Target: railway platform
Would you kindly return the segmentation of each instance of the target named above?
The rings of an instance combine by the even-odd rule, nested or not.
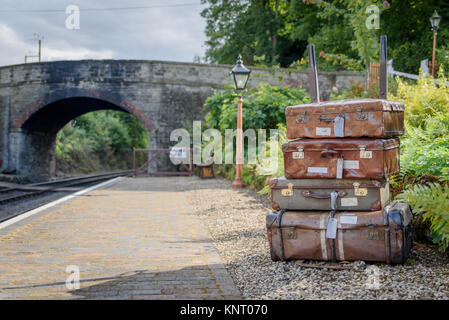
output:
[[[239,293],[213,246],[208,234],[198,217],[193,214],[181,186],[182,179],[191,179],[187,177],[143,177],[137,178],[121,177],[104,187],[47,207],[35,214],[11,224],[0,223],[0,299],[240,299]]]

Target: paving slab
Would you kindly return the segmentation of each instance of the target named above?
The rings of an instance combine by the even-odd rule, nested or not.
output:
[[[213,246],[208,232],[198,216],[193,214],[183,187],[190,177],[143,177],[139,178],[124,178],[106,187],[57,205],[0,230],[0,299],[193,299],[241,299],[240,294]],[[79,270],[79,289],[71,281],[67,287],[66,281],[75,279],[75,270]]]

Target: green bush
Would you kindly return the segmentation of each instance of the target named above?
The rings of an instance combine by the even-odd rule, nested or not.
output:
[[[97,171],[103,171],[127,169],[131,168],[132,164],[132,147],[143,148],[148,147],[148,133],[144,126],[133,116],[127,113],[107,110],[86,113],[70,122],[58,132],[56,144],[56,160],[58,173],[85,173]]]
[[[440,246],[441,251],[446,251],[449,247],[449,185],[442,185],[435,183],[429,183],[428,186],[416,185],[407,189],[401,194],[397,196],[397,199],[409,203],[413,208],[416,214],[423,213],[423,221],[430,221],[430,233],[434,242]]]
[[[275,129],[279,123],[285,123],[285,106],[294,105],[305,103],[310,101],[308,94],[305,90],[298,88],[280,87],[263,84],[256,88],[249,89],[243,96],[243,131],[249,128],[258,129]],[[217,129],[224,133],[225,129],[236,129],[237,117],[237,95],[231,86],[227,86],[224,90],[216,91],[214,95],[208,98],[204,104],[204,108],[209,111],[206,117],[206,127]]]
[[[448,111],[449,99],[449,90],[445,83],[446,81],[441,71],[439,81],[437,84],[429,77],[419,79],[417,84],[411,84],[398,80],[398,95],[393,99],[405,102],[405,134],[401,139],[401,172],[399,178],[395,179],[402,184],[406,184],[408,180],[412,182],[419,180],[421,176],[428,175],[434,176],[441,181],[446,181],[449,177],[449,115]],[[411,181],[410,177],[414,177]]]
[[[397,80],[399,85],[396,99],[405,103],[406,107],[406,119],[413,127],[425,127],[429,122],[433,121],[432,118],[438,118],[437,121],[441,120],[447,124],[449,120],[447,116],[449,103],[449,92],[446,83],[447,80],[444,75],[443,68],[441,68],[439,74],[438,82],[436,83],[430,76],[420,78],[416,84],[409,84],[403,81],[399,77]]]
[[[392,189],[397,199],[403,200],[409,203],[417,214],[423,216],[423,222],[430,221],[430,234],[434,242],[438,244],[442,250],[447,250],[449,243],[449,188],[446,183],[449,179],[449,115],[448,111],[449,99],[449,91],[441,68],[438,84],[429,77],[419,79],[416,84],[409,84],[398,79],[398,90],[395,100],[403,101],[405,105],[405,134],[401,139],[401,169],[400,174],[392,178]]]

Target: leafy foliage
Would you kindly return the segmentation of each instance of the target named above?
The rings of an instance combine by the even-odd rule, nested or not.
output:
[[[424,175],[432,175],[437,177],[442,181],[449,180],[449,115],[448,111],[449,99],[449,88],[445,85],[446,80],[441,70],[438,84],[429,77],[419,79],[417,84],[407,84],[399,79],[398,94],[394,99],[403,101],[406,107],[405,118],[405,134],[401,139],[401,172],[399,181],[403,183],[406,178],[412,176],[418,179]]]
[[[449,248],[449,185],[442,185],[435,183],[429,183],[428,186],[416,185],[406,190],[396,198],[402,200],[410,204],[413,208],[415,212],[423,212],[423,220],[425,221],[429,220],[431,222],[430,227],[431,235],[434,242],[439,245],[442,251],[444,251]]]
[[[419,79],[417,84],[409,84],[398,79],[398,85],[397,96],[393,99],[403,101],[405,105],[405,134],[401,139],[401,170],[400,174],[392,178],[391,185],[396,198],[408,202],[417,214],[423,214],[423,222],[430,221],[430,233],[434,242],[440,245],[442,250],[447,250],[449,243],[449,188],[447,182],[449,182],[449,116],[448,101],[449,95],[448,88],[445,84],[446,80],[441,69],[439,82],[435,83],[430,77]]]
[[[147,132],[143,125],[133,116],[127,113],[107,110],[88,113],[71,121],[58,133],[56,145],[57,169],[62,172],[85,173],[93,171],[98,171],[130,168],[132,163],[132,147],[144,148],[148,146],[148,139]]]
[[[446,0],[433,0],[430,6],[428,0],[403,0],[399,1],[365,0],[292,0],[288,1],[272,0],[201,0],[207,6],[201,14],[206,20],[206,57],[207,62],[234,64],[238,53],[242,54],[245,62],[249,65],[255,64],[255,57],[259,57],[259,64],[287,67],[295,64],[307,55],[306,48],[308,43],[314,43],[318,52],[324,52],[328,58],[334,56],[330,61],[321,57],[317,60],[320,70],[338,70],[346,66],[338,60],[350,62],[349,66],[358,70],[366,68],[367,62],[378,60],[379,35],[384,34],[388,35],[388,56],[394,59],[395,70],[417,74],[421,60],[430,59],[432,55],[432,32],[429,20],[435,8],[442,17],[438,33],[437,58],[439,62],[446,65],[449,61],[449,12]],[[365,24],[372,12],[366,10],[369,5],[378,6],[380,15],[380,29],[368,29]]]
[[[275,65],[279,63],[287,65],[296,58],[295,52],[303,51],[305,45],[289,39],[286,22],[289,6],[288,2],[277,0],[253,0],[249,1],[231,0],[202,0],[202,3],[207,3],[207,7],[200,14],[205,18],[207,23],[205,33],[208,38],[206,42],[207,47],[206,54],[206,60],[215,63],[223,63],[234,64],[238,54],[242,54],[245,62],[251,66],[254,62],[254,56],[263,57],[265,65]]]
[[[446,85],[447,79],[444,75],[444,71],[442,67],[439,73],[439,77],[437,83],[430,76],[420,78],[417,84],[410,85],[402,81],[398,78],[399,86],[397,99],[405,102],[407,107],[406,118],[413,127],[426,127],[427,124],[431,125],[432,121],[442,121],[444,122],[449,119],[446,117],[449,104],[449,87]],[[438,119],[432,119],[436,117]]]
[[[243,131],[249,128],[256,129],[276,129],[279,123],[285,123],[285,107],[289,105],[295,105],[305,103],[310,101],[308,94],[305,90],[298,88],[278,87],[265,84],[263,84],[256,88],[249,89],[244,97],[243,108]],[[227,129],[235,129],[237,120],[237,96],[232,87],[228,86],[225,90],[216,91],[214,95],[208,98],[203,107],[210,112],[206,116],[206,123],[207,127],[217,129],[223,132]]]

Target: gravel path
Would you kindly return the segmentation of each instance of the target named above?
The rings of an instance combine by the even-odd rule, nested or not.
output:
[[[231,182],[223,179],[202,180],[197,177],[191,179],[182,179],[182,183],[195,214],[199,216],[207,227],[213,240],[214,245],[243,296],[248,299],[449,299],[449,271],[448,258],[440,255],[435,248],[416,244],[406,265],[397,266],[359,261],[343,265],[351,270],[339,270],[307,268],[297,266],[295,261],[285,262],[273,262],[270,258],[265,226],[265,216],[270,207],[267,197],[248,189],[236,190],[231,188]],[[342,266],[342,264],[304,261],[308,263]]]

